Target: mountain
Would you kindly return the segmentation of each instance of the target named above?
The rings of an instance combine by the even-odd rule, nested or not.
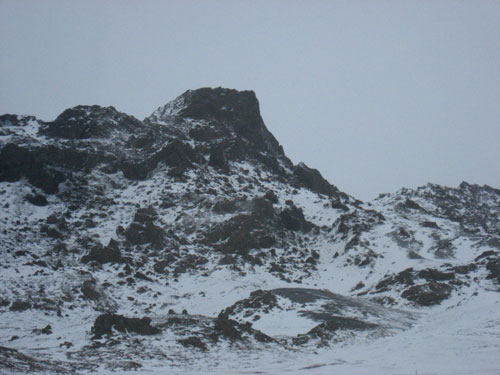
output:
[[[80,106],[68,109],[50,123],[31,116],[0,115],[0,235],[2,256],[0,262],[0,372],[72,373],[130,371],[200,373],[204,371],[282,373],[367,373],[496,373],[499,369],[500,308],[500,189],[463,183],[456,189],[431,184],[380,196],[371,202],[363,202],[338,189],[314,169],[302,163],[294,165],[261,119],[258,100],[252,91],[204,88],[188,91],[141,121],[112,107]]]

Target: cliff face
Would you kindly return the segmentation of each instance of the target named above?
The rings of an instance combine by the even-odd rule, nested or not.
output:
[[[79,106],[66,110],[54,122],[45,122],[30,116],[0,115],[0,234],[2,258],[0,280],[0,339],[7,348],[0,350],[0,367],[22,370],[31,367],[44,372],[69,372],[93,369],[132,369],[168,358],[168,366],[183,366],[194,371],[234,368],[243,351],[269,356],[269,367],[294,353],[299,368],[302,360],[321,348],[354,347],[378,342],[376,338],[391,340],[428,323],[426,316],[464,312],[478,297],[490,315],[500,280],[500,190],[463,183],[456,189],[429,184],[417,189],[404,189],[364,203],[337,189],[321,176],[320,172],[301,163],[294,166],[262,120],[254,92],[205,88],[186,92],[142,121],[109,107]],[[247,355],[246,366],[256,367]]]

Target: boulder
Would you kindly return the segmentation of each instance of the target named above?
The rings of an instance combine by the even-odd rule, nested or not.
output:
[[[404,206],[407,208],[417,210],[422,209],[420,205],[414,201],[408,198],[407,198],[404,203]]]
[[[134,222],[141,223],[151,222],[151,221],[155,220],[158,216],[158,214],[156,210],[151,206],[150,206],[143,208],[139,208],[136,212],[134,216]]]
[[[240,325],[236,321],[229,319],[223,314],[219,314],[219,315],[215,322],[214,328],[216,333],[232,341],[240,340],[242,339],[242,335],[241,331],[236,328]]]
[[[125,231],[125,236],[128,242],[133,245],[141,245],[150,244],[157,248],[161,248],[163,244],[164,234],[163,228],[162,229],[151,222],[142,223],[138,223],[133,222],[129,226]]]
[[[312,223],[308,222],[305,218],[301,209],[292,204],[288,208],[283,209],[279,215],[282,226],[285,228],[292,231],[300,231],[307,232],[312,229],[313,225]]]
[[[265,193],[264,198],[268,199],[271,203],[275,204],[279,203],[279,202],[278,198],[276,194],[273,190],[269,190]]]
[[[82,285],[81,287],[81,291],[84,298],[88,300],[95,301],[97,301],[104,297],[103,296],[97,288],[95,281],[96,280],[90,279],[92,280],[85,280]]]
[[[147,317],[139,318],[128,318],[122,315],[106,313],[97,317],[91,330],[94,335],[94,338],[100,338],[106,334],[111,335],[113,328],[120,332],[125,332],[123,333],[131,332],[143,335],[153,335],[161,333],[161,330],[155,327],[151,326],[151,318]]]
[[[177,340],[180,344],[187,348],[191,347],[205,351],[207,350],[207,347],[205,343],[199,338],[195,336],[193,336],[186,338]]]
[[[10,311],[14,311],[18,312],[27,310],[32,308],[32,304],[28,301],[19,300],[15,300],[11,305],[9,308]]]
[[[139,181],[147,179],[149,173],[152,168],[147,161],[137,161],[137,162],[130,160],[124,160],[120,162],[119,167],[122,172],[124,177],[130,180],[139,180]]]
[[[40,194],[35,194],[37,195],[28,195],[26,196],[26,200],[33,205],[42,207],[47,205],[48,203],[46,197]]]
[[[92,248],[88,254],[82,257],[81,261],[84,263],[89,263],[91,260],[100,264],[113,263],[123,263],[127,261],[122,257],[118,244],[114,241],[110,241],[109,245],[105,247],[98,245]]]
[[[163,247],[165,233],[163,229],[155,225],[154,221],[157,217],[157,211],[152,207],[138,209],[134,217],[134,221],[125,229],[124,234],[128,242],[133,245],[141,245],[150,244],[158,249]]]

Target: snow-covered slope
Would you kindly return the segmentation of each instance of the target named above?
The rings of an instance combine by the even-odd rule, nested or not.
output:
[[[430,184],[414,190],[403,189],[365,204],[327,182],[317,170],[290,161],[261,118],[254,92],[207,88],[188,91],[141,121],[110,107],[80,106],[65,111],[50,124],[30,116],[0,115],[0,236],[2,256],[0,263],[0,371],[80,372],[95,371],[220,372],[309,373],[461,373],[497,373],[500,369],[499,303],[500,261],[500,190],[463,183],[456,189]]]

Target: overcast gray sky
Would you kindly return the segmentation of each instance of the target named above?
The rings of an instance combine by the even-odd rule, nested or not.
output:
[[[415,187],[430,182],[454,186],[463,181],[500,187],[500,1],[403,1],[295,1],[191,0],[173,1],[18,1],[0,0],[0,113],[32,114],[44,120],[52,120],[64,109],[80,104],[112,105],[141,119],[186,90],[207,86],[254,90],[258,96],[264,121],[295,163],[302,161],[315,168],[341,189],[363,200],[374,198],[378,193],[395,191],[401,187]]]

